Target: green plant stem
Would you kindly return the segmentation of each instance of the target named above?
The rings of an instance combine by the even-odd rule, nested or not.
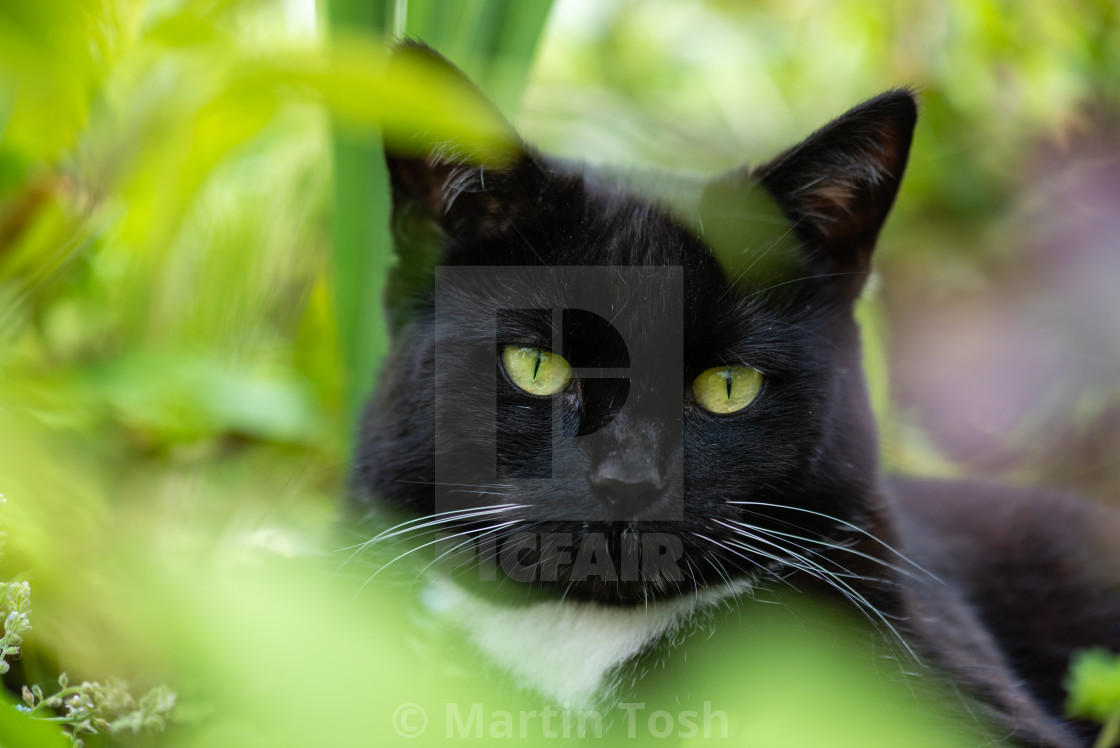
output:
[[[1117,706],[1110,715],[1098,737],[1094,744],[1094,748],[1112,748],[1120,743],[1120,706]]]
[[[345,400],[352,434],[355,430],[361,407],[372,385],[374,372],[387,347],[387,335],[380,305],[387,269],[392,263],[388,231],[388,179],[379,139],[370,135],[362,139],[347,137],[336,128],[332,139],[334,168],[333,282],[341,351],[345,370]],[[361,32],[379,38],[387,26],[400,23],[394,14],[399,11],[398,3],[389,1],[332,0],[329,5],[331,28]]]

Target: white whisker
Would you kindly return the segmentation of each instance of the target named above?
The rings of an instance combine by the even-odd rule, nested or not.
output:
[[[941,582],[936,576],[867,530],[854,524],[827,514],[797,506],[777,504],[753,501],[727,501],[728,504],[743,506],[756,506],[798,511],[822,518],[848,528],[874,541],[917,570],[928,576],[936,581]]]
[[[369,583],[383,571],[388,568],[401,559],[423,549],[438,543],[445,542],[451,538],[458,537],[465,535],[473,535],[476,531],[473,529],[468,529],[432,540],[410,549],[400,554],[388,562],[382,565],[372,574],[365,581],[354,594],[353,599],[356,599]],[[518,524],[521,520],[511,520],[491,528],[495,530]]]

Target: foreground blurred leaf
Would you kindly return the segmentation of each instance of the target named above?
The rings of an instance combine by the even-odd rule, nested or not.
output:
[[[1105,726],[1094,748],[1110,748],[1120,743],[1120,656],[1100,648],[1079,651],[1073,658],[1066,684],[1069,695],[1066,706],[1068,716],[1091,719]]]
[[[91,383],[121,415],[122,421],[133,428],[159,435],[161,439],[183,440],[220,434],[236,434],[274,441],[314,444],[324,438],[324,424],[319,421],[306,385],[281,372],[254,369],[183,352],[139,354],[118,360],[91,377]]]
[[[44,722],[31,719],[20,713],[14,699],[5,693],[0,699],[0,745],[23,748],[30,746],[37,748],[60,748],[71,745],[57,726]]]
[[[139,3],[98,0],[87,3],[77,3],[66,0],[44,0],[34,3],[0,3],[0,111],[8,109],[6,128],[1,129],[4,149],[26,163],[37,159],[55,160],[74,145],[79,133],[87,123],[91,102],[108,74],[138,19]]]

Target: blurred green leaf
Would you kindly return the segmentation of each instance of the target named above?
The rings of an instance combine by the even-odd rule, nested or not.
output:
[[[60,748],[71,745],[69,740],[64,737],[62,731],[55,725],[31,719],[18,711],[19,707],[14,700],[5,692],[0,703],[0,745],[41,748]]]
[[[1120,655],[1098,648],[1077,652],[1072,659],[1066,683],[1069,695],[1066,705],[1066,713],[1072,717],[1091,719],[1105,726],[1094,748],[1109,748],[1120,743]]]
[[[204,356],[193,356],[183,351],[168,352],[146,352],[119,359],[94,373],[89,380],[91,385],[119,415],[120,420],[129,427],[173,441],[225,434],[235,434],[273,441],[314,444],[324,438],[324,424],[318,419],[306,385],[289,375],[277,371],[257,370]]]
[[[29,578],[35,589],[36,621],[21,662],[31,676],[49,678],[60,661],[79,678],[122,674],[144,683],[166,681],[184,694],[178,722],[160,745],[393,744],[392,711],[407,700],[426,706],[433,721],[449,703],[485,702],[488,709],[541,709],[479,665],[452,628],[417,615],[415,590],[370,585],[356,600],[330,573],[364,582],[372,570],[300,559],[324,553],[347,466],[345,435],[386,344],[379,298],[390,258],[380,132],[401,147],[451,139],[481,158],[503,156],[511,133],[487,106],[447,77],[405,61],[389,69],[381,32],[398,28],[429,42],[472,75],[498,108],[546,150],[595,161],[715,171],[770,155],[860,99],[895,84],[919,84],[925,104],[913,163],[880,253],[890,269],[936,286],[953,273],[980,284],[992,255],[1018,251],[1004,214],[1030,176],[1042,142],[1066,144],[1089,120],[1083,101],[1110,112],[1120,71],[1120,30],[1115,3],[1093,0],[1064,5],[954,2],[886,7],[861,0],[559,3],[542,38],[552,3],[512,0],[331,2],[331,35],[291,30],[290,5],[246,0],[157,1],[0,2],[0,493],[7,494],[5,578]],[[687,650],[689,664],[650,678],[670,711],[681,686],[726,702],[738,739],[769,745],[848,744],[975,744],[966,725],[944,729],[928,707],[939,698],[875,676],[885,662],[866,646],[869,635],[803,609],[743,605],[751,627],[724,620],[710,645]],[[872,396],[879,418],[894,420],[881,341],[891,338],[890,307],[875,301],[862,307]],[[896,464],[944,474],[949,470],[924,432],[906,423],[883,432]],[[2,705],[0,744],[24,746],[60,745],[58,728],[34,725]],[[1101,666],[1082,708],[1103,714],[1111,670]],[[884,729],[868,736],[868,714]]]

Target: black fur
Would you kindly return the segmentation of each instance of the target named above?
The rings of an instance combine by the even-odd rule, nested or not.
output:
[[[762,581],[797,577],[799,587],[816,587],[875,611],[884,626],[894,626],[919,658],[936,664],[1026,745],[1077,746],[1090,728],[1062,723],[1060,680],[1072,650],[1095,643],[1120,648],[1120,522],[1115,515],[1064,496],[972,485],[882,479],[877,462],[877,439],[860,365],[860,342],[851,307],[870,269],[872,249],[902,176],[918,111],[911,93],[897,89],[862,104],[761,168],[739,169],[705,183],[684,179],[637,187],[549,159],[522,145],[497,165],[477,166],[434,147],[418,157],[387,153],[393,188],[394,234],[401,262],[388,292],[395,345],[364,423],[355,477],[356,505],[364,511],[390,506],[420,518],[436,508],[435,453],[469,470],[490,442],[498,449],[498,484],[480,466],[459,508],[511,502],[524,506],[499,513],[511,526],[496,532],[573,533],[572,555],[588,537],[602,538],[613,555],[636,533],[667,532],[680,540],[682,579],[575,578],[572,564],[546,543],[536,549],[536,562],[557,565],[559,577],[523,585],[501,580],[491,588],[568,596],[613,605],[635,605],[739,577]],[[467,387],[485,370],[497,385],[496,426],[480,413],[437,432],[432,402],[435,380],[434,266],[680,267],[683,281],[683,362],[679,432],[620,410],[629,390],[616,379],[579,379],[557,399],[528,397],[505,378],[493,342],[554,349],[554,320],[538,312],[552,305],[544,289],[525,298],[525,314],[510,313],[485,291],[457,302],[497,324],[468,331],[456,345],[455,373]],[[695,404],[688,386],[704,369],[725,364],[750,365],[766,378],[760,397],[739,413],[715,416]],[[564,319],[561,353],[576,367],[628,366],[628,349],[609,327],[577,314]],[[614,490],[644,492],[623,522],[613,515],[602,486],[607,472]],[[554,407],[566,435],[602,432],[610,449],[549,437]],[[495,518],[472,516],[441,527],[467,536],[493,527]],[[681,522],[660,519],[658,501],[676,491],[685,497]],[[581,478],[560,486],[533,482],[555,463]],[[570,507],[580,520],[541,519],[540,507]],[[766,539],[745,549],[735,523],[745,523]],[[406,45],[401,53],[437,57],[419,45]],[[799,562],[813,552],[818,568]],[[829,577],[840,568],[854,577]]]

